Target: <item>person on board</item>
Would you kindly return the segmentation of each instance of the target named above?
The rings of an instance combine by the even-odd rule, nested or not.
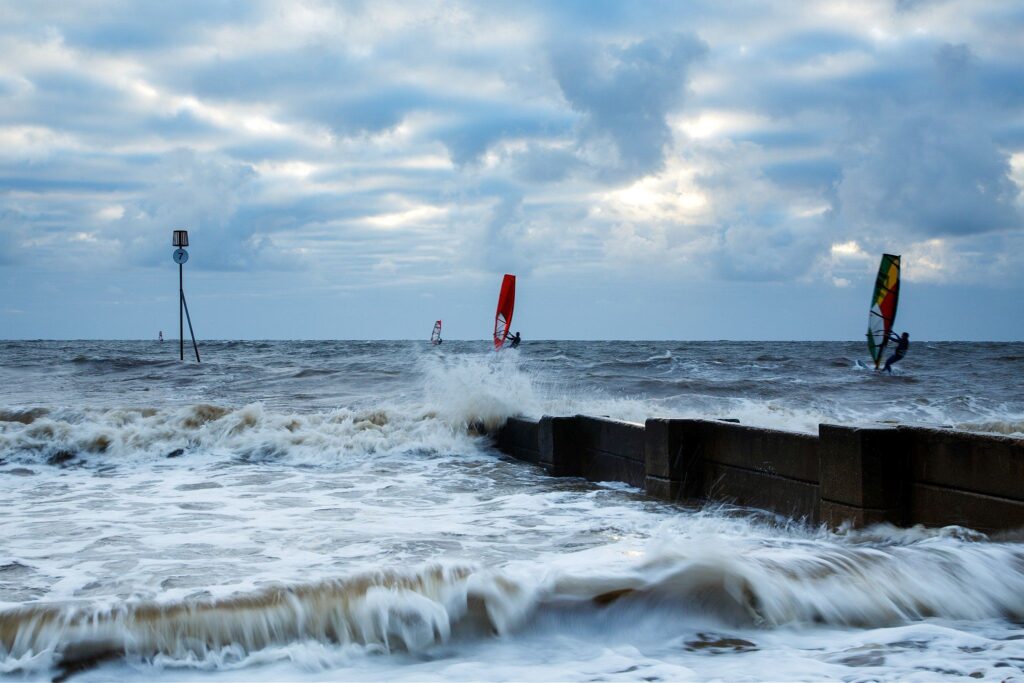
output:
[[[517,331],[512,337],[510,343],[510,348],[517,348],[520,344],[521,340],[520,333]]]
[[[905,332],[899,337],[895,333],[890,332],[888,340],[897,344],[893,354],[887,360],[883,369],[890,374],[892,374],[891,367],[893,364],[903,359],[909,347],[909,334]]]
[[[159,331],[158,340],[162,342],[164,339],[162,331],[163,330]]]

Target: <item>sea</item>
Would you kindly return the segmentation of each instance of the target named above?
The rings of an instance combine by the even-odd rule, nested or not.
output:
[[[182,363],[176,341],[0,341],[0,679],[16,681],[903,681],[1024,680],[1024,533],[989,536],[964,527],[829,529],[729,505],[681,506],[657,501],[622,483],[558,478],[499,454],[489,433],[510,416],[591,414],[636,421],[655,416],[730,418],[749,424],[812,433],[820,422],[922,424],[1024,437],[1024,343],[914,343],[891,377],[868,368],[864,342],[527,341],[517,350],[494,352],[485,341],[202,341],[200,365],[189,347]]]

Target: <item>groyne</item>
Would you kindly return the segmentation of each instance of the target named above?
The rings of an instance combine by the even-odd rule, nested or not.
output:
[[[539,465],[555,476],[581,477],[593,481],[620,481],[642,489],[656,498],[678,503],[725,502],[772,511],[814,524],[862,526],[885,521],[900,526],[922,524],[929,527],[959,525],[985,532],[1024,529],[1024,439],[930,427],[875,425],[851,426],[821,424],[817,436],[748,426],[731,420],[650,418],[643,424],[582,415],[535,419],[511,418],[495,435],[497,449],[512,457]]]

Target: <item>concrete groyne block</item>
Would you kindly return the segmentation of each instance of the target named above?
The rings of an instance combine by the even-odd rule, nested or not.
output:
[[[509,418],[504,425],[496,432],[495,439],[498,449],[510,456],[523,461],[541,464],[538,437],[539,421],[525,418]]]
[[[575,417],[563,417],[543,416],[539,422],[538,427],[538,444],[540,464],[546,468],[553,476],[583,476],[579,453],[576,447],[577,441],[577,421]]]
[[[911,477],[916,482],[1024,502],[1024,439],[995,435],[986,435],[929,428],[900,426],[900,431],[904,434],[911,463]]]
[[[821,508],[821,519],[832,526],[848,523],[857,526],[880,522],[904,525],[907,521],[907,505],[909,497],[909,460],[903,436],[898,429],[886,427],[856,427],[822,424],[819,428],[819,469]]]
[[[920,524],[930,527],[940,527],[953,525],[964,526],[986,533],[1024,529],[1024,502],[949,488],[912,482],[909,509],[909,523]]]
[[[620,481],[638,487],[643,487],[645,478],[644,445],[645,434],[643,425],[604,418],[576,415],[575,420],[575,443],[581,476],[593,481]]]
[[[704,499],[766,510],[813,524],[818,522],[820,515],[819,488],[816,484],[714,462],[704,462],[702,470],[704,478],[703,487],[705,491]]]
[[[581,443],[584,447],[638,462],[644,462],[644,425],[606,418],[577,415],[577,433]]]
[[[689,419],[649,418],[645,424],[644,454],[646,474],[644,488],[651,495],[660,499],[675,502],[703,498],[701,469],[703,440],[700,434],[705,421]]]
[[[717,421],[705,422],[703,456],[705,460],[775,476],[816,484],[819,478],[818,455],[818,436]]]

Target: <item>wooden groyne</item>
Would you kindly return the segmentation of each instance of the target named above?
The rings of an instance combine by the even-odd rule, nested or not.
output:
[[[816,524],[862,526],[883,521],[902,526],[921,524],[929,527],[959,525],[987,532],[1024,529],[1024,439],[928,427],[875,425],[863,426],[820,425],[816,436],[741,425],[735,421],[651,418],[643,424],[579,415],[534,419],[512,418],[495,436],[497,448],[509,456],[539,465],[555,476],[572,476],[594,481],[620,481],[642,489],[658,499],[684,503],[714,501],[764,509]]]

